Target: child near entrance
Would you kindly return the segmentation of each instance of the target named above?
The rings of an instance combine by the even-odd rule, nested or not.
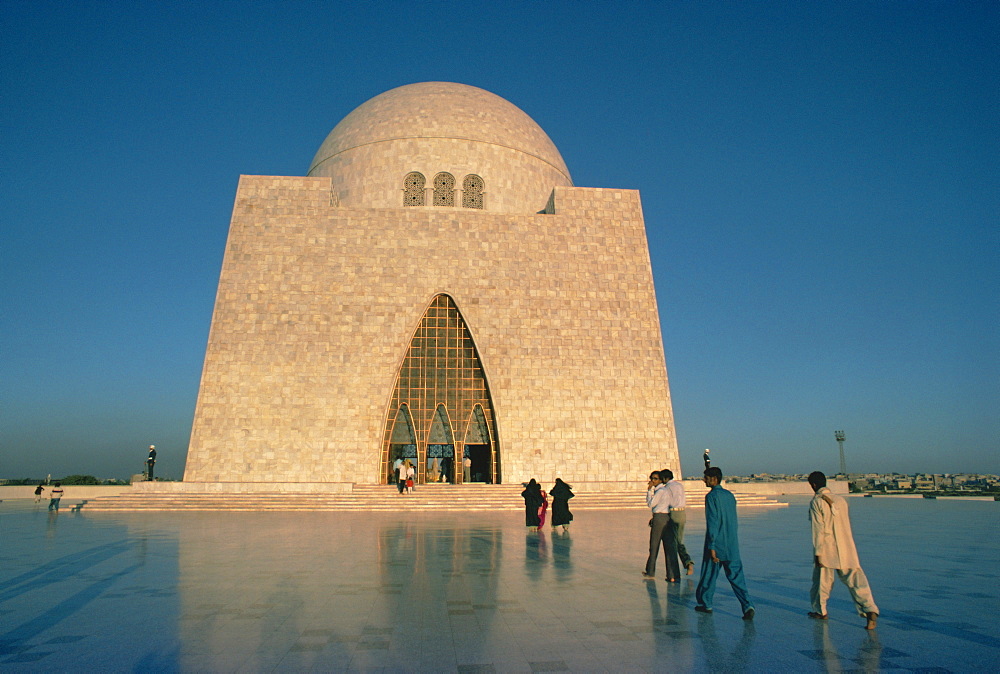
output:
[[[405,474],[405,490],[407,494],[412,493],[414,489],[414,483],[416,475],[416,471],[415,468],[408,459],[404,462]]]

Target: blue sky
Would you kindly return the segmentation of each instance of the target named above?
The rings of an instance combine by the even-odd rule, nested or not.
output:
[[[555,141],[578,186],[636,188],[642,194],[683,465],[690,474],[707,446],[727,473],[835,471],[839,462],[833,430],[844,429],[851,471],[1000,472],[1000,273],[1000,139],[1000,5],[993,2],[318,3],[270,2],[76,3],[6,0],[0,14],[0,478],[82,473],[122,477],[141,470],[147,444],[158,445],[162,475],[181,477],[235,187],[240,174],[303,175],[326,133],[355,106],[392,87],[427,80],[455,81],[491,90],[530,114]]]

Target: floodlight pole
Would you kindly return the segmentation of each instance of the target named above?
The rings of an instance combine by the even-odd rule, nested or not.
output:
[[[844,444],[846,437],[844,431],[838,429],[835,433],[835,438],[839,445],[840,463],[840,473],[846,475],[846,465],[844,449]]]

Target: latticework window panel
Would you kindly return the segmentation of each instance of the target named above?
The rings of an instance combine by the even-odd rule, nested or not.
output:
[[[404,206],[421,206],[425,205],[425,187],[426,181],[424,176],[417,172],[411,172],[404,178]]]
[[[463,459],[468,456],[467,443],[476,450],[473,458],[477,460],[483,452],[488,452],[488,465],[482,467],[483,482],[500,482],[500,464],[491,399],[482,365],[470,332],[452,299],[446,295],[438,295],[432,301],[418,325],[399,370],[385,424],[380,475],[383,482],[389,479],[396,456],[416,458],[419,482],[425,482],[428,459],[451,457],[452,479],[461,481]],[[406,429],[397,428],[397,419],[411,427],[412,432],[400,434]],[[449,424],[442,434],[441,423]],[[408,435],[413,435],[413,441],[405,440]]]
[[[479,175],[467,175],[463,181],[463,190],[462,203],[463,207],[467,208],[484,209],[484,181]]]
[[[434,179],[433,202],[434,206],[455,206],[455,198],[454,194],[455,188],[455,177],[449,173],[442,172],[436,175]]]

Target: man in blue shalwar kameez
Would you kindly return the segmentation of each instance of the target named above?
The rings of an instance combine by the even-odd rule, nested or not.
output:
[[[706,532],[701,574],[696,591],[696,612],[712,613],[712,602],[720,566],[724,571],[742,608],[744,620],[752,620],[755,612],[746,585],[739,551],[736,500],[732,493],[721,486],[722,472],[718,467],[709,467],[704,472],[704,482],[710,489],[705,499]]]

